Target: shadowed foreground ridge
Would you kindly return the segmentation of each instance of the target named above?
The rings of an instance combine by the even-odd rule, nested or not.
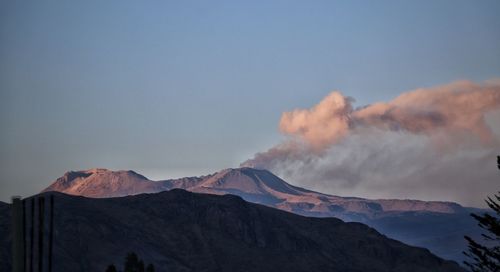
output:
[[[440,259],[425,249],[408,246],[380,234],[362,223],[346,223],[336,218],[310,218],[247,202],[236,196],[230,195],[222,196],[192,193],[178,189],[154,194],[144,194],[119,198],[95,199],[66,195],[59,193],[43,193],[55,195],[55,224],[54,271],[103,271],[108,264],[120,262],[127,252],[134,251],[143,258],[145,262],[154,264],[158,271],[463,271],[456,263]],[[6,229],[1,234],[5,242]],[[2,221],[11,219],[2,217]]]
[[[57,191],[69,194],[100,198],[125,196],[134,194],[159,192],[177,188],[199,193],[237,195],[250,202],[261,204],[302,215],[318,217],[336,217],[346,221],[352,221],[364,223],[393,238],[411,245],[427,248],[440,257],[461,263],[465,257],[461,252],[467,248],[463,235],[480,238],[480,229],[468,213],[476,211],[451,202],[387,199],[372,200],[354,197],[343,197],[325,194],[294,186],[268,171],[244,167],[233,169],[227,169],[205,176],[153,181],[132,171],[113,171],[99,168],[80,171],[70,171],[52,183],[45,191]]]

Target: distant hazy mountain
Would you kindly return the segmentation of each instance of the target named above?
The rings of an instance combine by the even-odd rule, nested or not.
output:
[[[238,168],[236,169],[226,169],[210,175],[158,181],[152,181],[132,171],[112,171],[104,169],[96,169],[68,172],[43,191],[57,191],[69,194],[100,198],[115,197],[144,193],[153,193],[178,188],[194,192],[214,194],[232,194],[237,195],[248,201],[261,204],[302,215],[320,217],[337,217],[347,221],[356,221],[365,223],[376,228],[384,234],[410,244],[428,248],[433,252],[444,258],[462,261],[464,257],[462,252],[467,247],[462,235],[479,236],[479,229],[469,214],[469,209],[463,207],[456,203],[431,201],[384,199],[374,200],[359,198],[334,196],[320,193],[293,186],[266,170],[259,170],[251,168]]]
[[[180,189],[154,194],[145,194],[116,198],[96,199],[45,192],[42,196],[53,194],[55,200],[54,271],[103,271],[109,263],[121,263],[127,251],[135,251],[148,263],[153,263],[158,271],[335,271],[464,271],[457,264],[437,257],[425,249],[412,247],[386,237],[366,225],[358,223],[345,223],[338,219],[305,217],[259,205],[249,203],[236,196],[230,195],[221,196],[205,194],[194,194]],[[9,231],[10,214],[6,212],[0,218],[0,240],[2,248],[10,248]],[[0,264],[1,271],[11,271],[6,257]]]
[[[459,204],[448,202],[443,202],[411,200],[397,200],[393,199],[371,200],[361,198],[333,196],[312,191],[291,185],[268,171],[249,168],[238,168],[236,169],[226,169],[211,175],[159,181],[152,181],[132,171],[112,171],[105,169],[95,169],[68,172],[43,191],[57,191],[69,194],[100,198],[115,197],[145,193],[159,192],[175,188],[185,189],[194,192],[217,194],[233,194],[243,197],[245,200],[270,206],[304,215],[325,216],[335,216],[345,218],[363,216],[371,218],[383,216],[388,212],[397,212],[420,211],[446,213],[455,213],[465,211]]]

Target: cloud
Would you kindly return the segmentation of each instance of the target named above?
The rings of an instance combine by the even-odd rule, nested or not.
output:
[[[352,113],[355,122],[368,126],[374,126],[390,130],[403,130],[412,133],[432,135],[441,132],[449,134],[467,131],[477,136],[485,143],[489,143],[493,140],[491,131],[485,123],[484,117],[486,113],[500,107],[500,85],[490,84],[479,85],[469,81],[459,81],[447,85],[426,89],[420,89],[402,94],[391,102],[374,104]]]
[[[311,147],[318,150],[326,147],[345,137],[349,129],[349,117],[352,111],[352,104],[353,99],[344,96],[339,92],[332,92],[317,105],[310,109],[298,109],[291,112],[287,112],[283,113],[280,123],[280,130],[284,133],[297,136],[309,143]]]
[[[497,190],[498,174],[494,166],[495,152],[500,153],[499,135],[494,132],[500,124],[487,120],[498,120],[500,105],[500,81],[491,80],[481,84],[468,81],[459,81],[436,87],[419,89],[404,93],[391,101],[377,103],[354,110],[353,99],[336,91],[331,93],[311,109],[298,109],[283,113],[279,125],[280,131],[290,138],[265,152],[259,153],[241,165],[268,169],[298,185],[340,195],[356,195],[375,198],[414,198],[458,201],[470,205],[481,205],[483,197]]]

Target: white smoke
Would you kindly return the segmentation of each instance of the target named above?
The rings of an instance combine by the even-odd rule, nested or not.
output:
[[[363,196],[373,198],[413,198],[457,201],[469,205],[481,205],[484,197],[497,191],[499,187],[500,174],[494,165],[496,154],[500,154],[499,136],[493,132],[500,124],[486,120],[489,114],[495,116],[500,108],[500,85],[497,80],[479,84],[468,81],[461,81],[426,89],[419,89],[405,93],[390,102],[369,105],[360,109],[353,109],[353,99],[344,96],[339,92],[333,92],[311,109],[299,109],[283,113],[279,127],[282,132],[290,136],[288,140],[264,152],[256,154],[253,159],[246,161],[241,165],[268,169],[298,185],[334,194]]]

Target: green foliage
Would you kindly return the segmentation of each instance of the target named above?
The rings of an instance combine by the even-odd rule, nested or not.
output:
[[[143,260],[139,258],[137,254],[133,252],[129,252],[125,258],[124,265],[124,272],[154,272],[155,270],[154,266],[152,264],[148,264],[146,268]],[[112,264],[106,269],[106,272],[117,272],[117,271],[116,267]]]
[[[486,201],[487,205],[494,211],[496,215],[485,213],[482,215],[471,214],[471,216],[477,220],[480,227],[486,230],[489,234],[481,234],[487,245],[482,245],[466,235],[465,238],[468,242],[468,252],[463,253],[472,260],[469,262],[464,260],[464,264],[474,272],[487,271],[495,272],[500,271],[500,195],[500,191],[499,195],[495,195],[495,200],[489,197]]]

